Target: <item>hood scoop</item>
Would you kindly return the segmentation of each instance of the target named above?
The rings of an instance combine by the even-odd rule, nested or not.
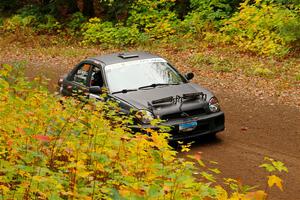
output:
[[[159,99],[148,102],[148,106],[151,108],[159,106],[166,106],[166,104],[170,104],[170,103],[174,104],[181,103],[181,105],[187,100],[195,100],[199,99],[203,101],[206,101],[207,99],[207,95],[202,92],[198,92],[196,93],[188,93],[184,94],[181,96],[177,95],[174,97],[172,96]]]
[[[174,99],[174,97],[172,96],[168,97],[167,97],[151,101],[152,102],[148,102],[148,105],[151,109],[151,107],[162,106],[169,103],[173,103]]]
[[[208,107],[206,106],[207,100],[211,95],[208,91],[202,88],[191,83],[185,83],[183,84],[166,86],[162,87],[158,87],[145,90],[139,90],[131,92],[123,93],[117,93],[113,94],[116,98],[137,109],[148,109],[152,111],[154,115],[161,116],[167,114],[177,113],[183,111],[195,110],[195,109]]]
[[[154,114],[162,119],[164,119],[168,120],[168,119],[193,116],[197,114],[201,114],[206,112],[205,106],[206,108],[207,102],[206,104],[207,95],[201,92],[196,92],[198,93],[186,93],[181,95],[177,95],[174,97],[172,96],[154,100],[150,102],[148,102],[149,109],[151,109]]]

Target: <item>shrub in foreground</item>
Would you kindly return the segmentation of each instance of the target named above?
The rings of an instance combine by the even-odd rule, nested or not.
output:
[[[236,181],[228,178],[225,183],[234,191],[229,195],[216,181],[213,174],[221,173],[216,169],[204,170],[205,165],[198,154],[190,157],[192,161],[188,161],[176,158],[176,153],[168,144],[165,138],[166,134],[148,130],[148,135],[137,133],[133,135],[123,127],[122,123],[128,119],[102,112],[112,105],[93,102],[79,102],[73,99],[60,98],[48,93],[41,85],[41,80],[38,79],[34,82],[27,82],[21,77],[16,77],[16,72],[10,73],[12,67],[5,65],[0,68],[0,195],[1,199],[124,199],[203,199],[207,198],[218,199],[264,199],[266,195],[263,191],[250,192],[248,187],[243,187]],[[271,163],[260,166],[267,169],[271,172],[286,169],[283,164],[270,159]],[[281,180],[276,176],[270,175],[269,182],[270,187],[275,184],[282,189]],[[195,171],[200,171],[201,177],[192,176]],[[112,128],[112,121],[107,120],[107,115],[115,122]],[[183,151],[188,151],[188,146],[183,146]],[[193,161],[197,162],[199,166],[196,168]]]

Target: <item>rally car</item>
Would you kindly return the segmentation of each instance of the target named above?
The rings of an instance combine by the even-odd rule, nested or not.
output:
[[[59,80],[60,94],[70,96],[80,91],[84,91],[87,97],[102,100],[101,95],[104,91],[107,93],[107,99],[117,102],[120,108],[122,113],[131,114],[133,110],[136,121],[135,128],[151,128],[155,129],[158,128],[150,123],[153,119],[161,119],[161,125],[170,127],[170,140],[178,140],[193,139],[206,134],[214,135],[219,132],[224,130],[224,114],[221,110],[218,100],[213,93],[197,84],[190,82],[194,75],[193,73],[188,73],[184,76],[165,59],[159,56],[144,52],[130,52],[126,53],[117,53],[88,58],[77,64],[71,72]]]

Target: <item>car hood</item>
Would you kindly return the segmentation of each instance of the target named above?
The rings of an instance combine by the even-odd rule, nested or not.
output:
[[[152,111],[156,115],[166,115],[166,114],[182,112],[207,107],[207,102],[213,95],[212,93],[196,84],[190,83],[186,83],[178,85],[160,86],[155,88],[151,88],[143,89],[126,93],[122,93],[114,94],[115,97],[122,101],[126,102],[137,109],[147,109]],[[181,102],[175,103],[168,103],[161,106],[155,106],[155,108],[149,105],[152,101],[172,96],[173,97],[179,96],[183,96],[183,94],[197,93],[201,92],[207,95],[207,101],[199,99],[195,99],[190,101],[184,101],[181,106]]]

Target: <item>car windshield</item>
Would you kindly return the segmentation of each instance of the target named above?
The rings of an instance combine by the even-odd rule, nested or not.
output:
[[[128,90],[137,89],[149,86],[149,87],[153,86],[154,87],[160,85],[166,85],[179,84],[185,82],[181,75],[176,72],[165,60],[160,58],[154,59],[147,59],[127,62],[109,65],[105,66],[105,70],[108,86],[111,92],[117,92],[125,89]]]

